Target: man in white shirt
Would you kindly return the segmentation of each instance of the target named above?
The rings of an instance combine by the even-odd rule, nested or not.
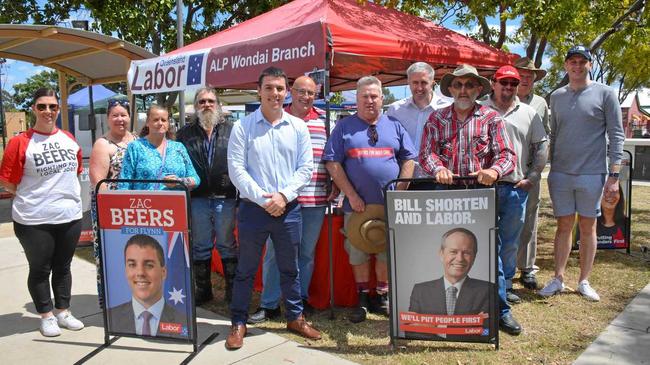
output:
[[[386,112],[388,116],[398,120],[404,127],[409,135],[415,147],[416,151],[419,151],[423,129],[424,125],[433,111],[449,105],[454,100],[437,96],[434,91],[435,81],[434,82],[435,71],[429,64],[422,62],[416,62],[409,67],[406,72],[409,86],[412,96],[397,101],[391,104]],[[416,161],[416,165],[413,177],[426,177],[426,174],[421,170]],[[415,189],[420,184],[414,185],[412,182],[411,189]]]

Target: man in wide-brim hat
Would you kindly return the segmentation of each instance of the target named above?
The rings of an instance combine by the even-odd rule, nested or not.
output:
[[[533,290],[537,288],[537,282],[536,273],[539,269],[535,264],[536,258],[537,236],[537,222],[540,200],[540,180],[535,180],[533,185],[528,192],[528,199],[526,207],[525,222],[520,238],[520,245],[518,251],[517,266],[521,272],[520,280],[524,287]],[[520,76],[520,80],[517,95],[521,103],[527,104],[533,108],[541,118],[546,133],[550,134],[549,121],[549,108],[545,99],[538,95],[534,94],[534,86],[535,82],[540,80],[546,75],[546,71],[536,67],[534,61],[527,57],[521,57],[513,64],[518,71]]]
[[[435,178],[439,184],[454,184],[454,176],[475,176],[478,184],[491,185],[500,177],[509,174],[514,168],[515,158],[513,150],[502,120],[494,110],[479,104],[475,101],[490,92],[492,87],[487,79],[479,75],[476,69],[470,65],[460,65],[454,71],[443,76],[441,83],[441,90],[444,95],[453,97],[454,101],[450,106],[434,111],[425,125],[419,155],[419,162],[424,171]]]
[[[446,95],[450,95],[455,99],[451,106],[434,111],[425,125],[419,156],[419,162],[424,171],[433,176],[440,185],[460,185],[468,182],[455,180],[455,176],[475,176],[477,184],[490,186],[499,179],[511,173],[515,169],[516,156],[504,123],[498,112],[489,107],[475,102],[478,98],[489,93],[492,89],[488,80],[478,74],[477,70],[469,65],[461,65],[451,73],[445,75],[441,81],[441,90]],[[500,309],[500,324],[505,321],[512,324],[511,329],[521,328],[508,319],[513,319],[505,297],[505,286],[499,289]],[[501,259],[499,261],[500,276],[503,275]],[[517,330],[508,330],[508,333],[513,333]]]

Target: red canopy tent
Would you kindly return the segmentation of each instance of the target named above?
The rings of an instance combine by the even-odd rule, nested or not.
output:
[[[386,86],[406,83],[405,71],[414,61],[423,61],[435,66],[438,78],[463,63],[474,65],[481,73],[488,74],[501,65],[510,63],[517,57],[415,16],[406,14],[371,3],[360,5],[354,0],[297,0],[155,59],[132,62],[129,80],[135,94],[180,90],[193,85],[204,85],[220,88],[255,89],[259,71],[272,65],[281,68],[292,78],[317,69],[329,69],[330,91],[353,89],[358,78],[371,74],[378,76]]]
[[[282,69],[291,79],[316,70],[325,70],[325,91],[354,89],[360,77],[373,74],[386,86],[406,84],[405,70],[414,62],[421,61],[431,64],[435,69],[438,78],[463,63],[471,64],[484,74],[491,74],[496,68],[513,62],[517,57],[420,18],[371,3],[360,5],[354,0],[296,0],[290,3],[223,31],[154,59],[132,62],[128,78],[133,95],[181,90],[194,86],[208,86],[217,88],[256,89],[258,76],[263,69],[273,65]],[[337,217],[322,228],[315,261],[315,269],[310,290],[310,303],[318,308],[325,308],[332,298],[331,294],[318,290],[337,282],[335,293],[337,305],[355,305],[357,293],[341,235],[331,235],[342,226],[342,217]],[[255,286],[260,287],[259,277]],[[325,114],[329,124],[329,113]]]

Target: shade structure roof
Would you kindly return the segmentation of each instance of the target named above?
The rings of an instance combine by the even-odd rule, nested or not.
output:
[[[75,77],[85,84],[99,84],[125,81],[127,72],[131,61],[152,58],[156,55],[140,47],[116,38],[96,33],[75,29],[45,25],[30,25],[0,24],[0,57],[15,59],[52,68],[58,70]]]
[[[425,61],[434,67],[438,78],[463,63],[473,64],[482,74],[489,74],[502,65],[510,63],[517,57],[421,18],[383,7],[370,2],[361,5],[355,0],[296,0],[283,6],[169,53],[160,59],[132,63],[129,78],[138,93],[162,91],[153,79],[155,71],[172,64],[180,64],[185,59],[188,74],[202,67],[200,74],[188,77],[187,85],[182,85],[184,80],[176,84],[177,88],[196,84],[199,76],[205,77],[198,84],[224,88],[255,88],[260,70],[272,65],[281,67],[292,79],[313,69],[324,69],[327,63],[330,70],[330,85],[332,90],[353,89],[357,79],[365,75],[375,74],[387,85],[406,84],[405,71],[414,61]],[[147,68],[150,72],[149,83],[145,85]],[[158,69],[154,71],[153,62],[158,62]],[[135,75],[138,64],[140,69]]]

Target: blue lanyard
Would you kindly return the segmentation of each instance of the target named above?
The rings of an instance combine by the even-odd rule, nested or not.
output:
[[[209,167],[212,167],[213,158],[214,152],[213,145],[215,141],[217,138],[216,133],[217,135],[217,126],[215,126],[212,131],[211,136],[208,136],[207,140],[204,141],[204,145],[207,150],[208,154],[207,159],[208,157],[208,163]]]

